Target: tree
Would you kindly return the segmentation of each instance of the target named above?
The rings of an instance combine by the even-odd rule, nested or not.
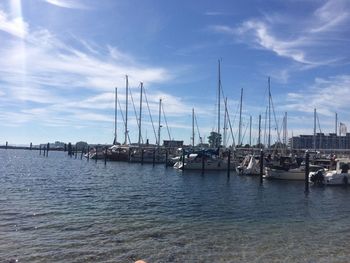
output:
[[[211,131],[209,138],[208,136],[208,140],[210,147],[215,148],[219,147],[221,145],[222,139],[221,134],[218,133],[213,131],[212,133]]]

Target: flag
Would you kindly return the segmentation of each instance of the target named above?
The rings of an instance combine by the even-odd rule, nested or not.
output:
[[[345,124],[341,122],[340,121],[339,128],[340,135],[346,135],[347,131],[347,128]]]

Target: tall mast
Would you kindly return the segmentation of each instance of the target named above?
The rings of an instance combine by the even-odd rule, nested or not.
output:
[[[268,124],[269,122],[268,129],[268,149],[270,149],[271,143],[271,99],[270,82],[270,77],[268,77],[268,98],[269,96],[268,101],[269,99],[268,104],[268,111],[269,117]]]
[[[262,147],[261,146],[261,115],[259,115],[259,121],[258,136],[258,144],[261,150]]]
[[[195,137],[194,124],[194,120],[195,122],[194,117],[194,108],[192,108],[192,139],[191,137],[192,141],[192,145],[194,148],[195,144]]]
[[[220,102],[221,94],[221,69],[220,60],[218,60],[218,134],[220,134],[220,104],[221,100]]]
[[[117,99],[118,101],[117,94],[117,86],[115,89],[115,113],[114,128],[114,140],[113,145],[116,145],[117,141]]]
[[[316,107],[314,110],[314,128],[313,143],[313,147],[316,152],[316,113],[317,115],[316,111]]]
[[[243,87],[241,90],[240,105],[239,121],[238,141],[238,145],[241,145],[242,141],[241,143],[241,127],[242,129],[241,125],[242,127],[241,121],[242,123],[242,107],[243,91]]]
[[[285,114],[283,122],[283,143],[284,145],[283,148],[284,146],[286,151],[287,147],[287,112],[285,112]]]
[[[227,135],[227,96],[225,99],[225,109],[224,120],[223,135],[223,143],[224,147],[226,147]]]
[[[251,140],[252,136],[252,117],[250,114],[250,118],[249,133],[249,145],[251,148],[252,142]]]
[[[158,138],[157,145],[159,148],[160,144],[160,140],[161,124],[161,107],[162,99],[160,99],[159,102],[159,115],[158,130]]]
[[[337,135],[338,119],[337,114],[336,112],[335,115],[335,135]]]
[[[124,142],[125,146],[127,144],[128,132],[128,124],[127,126],[128,122],[128,92],[129,88],[128,81],[128,75],[126,75],[126,104],[125,121],[125,138]]]
[[[139,83],[141,84],[140,93],[140,99],[139,114],[139,134],[138,143],[140,147],[141,141],[141,128],[142,112],[142,103],[143,87],[143,82]]]

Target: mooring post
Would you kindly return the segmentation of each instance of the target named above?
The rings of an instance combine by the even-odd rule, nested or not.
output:
[[[70,142],[68,144],[68,154],[71,158],[72,156],[72,146]]]
[[[46,146],[44,146],[43,149],[43,155],[45,158],[46,154]]]
[[[305,161],[305,193],[308,193],[309,191],[309,154],[310,153],[306,152]]]
[[[8,147],[8,141],[6,141],[6,145],[5,148],[7,151]]]
[[[97,163],[97,158],[98,160],[97,156],[98,158],[98,153],[97,146],[95,146],[95,163]]]
[[[41,143],[39,146],[39,155],[41,155]]]
[[[87,152],[87,161],[89,161],[90,157],[90,148],[88,145]]]
[[[104,156],[104,163],[106,166],[107,160],[107,147],[105,147]]]
[[[155,159],[156,151],[154,147],[153,152],[153,168],[155,165]]]
[[[78,151],[77,146],[75,146],[75,159],[77,159],[77,157]]]
[[[144,163],[144,150],[145,149],[141,148],[141,165],[145,164]]]
[[[264,164],[264,153],[262,149],[260,152],[260,162],[259,160],[260,168],[260,182],[262,185],[263,181],[263,176],[264,170],[263,172]]]
[[[182,154],[182,171],[186,170],[185,169],[185,149],[183,149]]]
[[[229,149],[228,154],[227,169],[227,176],[230,177],[230,170],[231,166],[230,162],[231,156],[231,152]]]
[[[166,149],[165,156],[165,166],[167,169],[168,165],[168,149]]]
[[[201,173],[204,174],[205,168],[205,160],[204,151],[202,151],[201,164],[202,165],[201,168]]]
[[[49,143],[47,143],[47,146],[46,157],[48,157],[49,147]]]
[[[30,150],[32,150],[32,141],[30,144]]]
[[[67,150],[67,144],[65,142],[64,147],[64,152],[68,151]]]
[[[83,154],[85,150],[85,146],[83,149],[82,147],[80,159],[82,160]]]

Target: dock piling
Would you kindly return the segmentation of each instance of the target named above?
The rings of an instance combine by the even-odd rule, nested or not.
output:
[[[230,170],[231,166],[230,162],[231,156],[231,152],[229,149],[228,154],[227,169],[227,176],[230,177]]]
[[[50,147],[49,143],[47,143],[46,157],[48,157],[49,147]]]
[[[39,155],[41,155],[41,145],[39,145]]]
[[[68,156],[72,157],[72,146],[70,142],[68,144]]]
[[[85,150],[85,149],[84,147],[81,151],[80,159],[82,160],[83,155]]]
[[[310,153],[306,152],[305,161],[305,193],[308,193],[309,191],[309,154]]]
[[[8,141],[6,141],[6,145],[5,148],[7,151],[8,147]]]
[[[97,163],[97,162],[98,157],[97,159],[98,155],[97,145],[95,148],[95,163]]]
[[[104,165],[106,165],[107,161],[107,147],[105,147],[104,156]]]
[[[77,151],[77,146],[75,146],[75,159],[77,159],[78,149]]]
[[[32,141],[30,144],[30,150],[32,150]]]

